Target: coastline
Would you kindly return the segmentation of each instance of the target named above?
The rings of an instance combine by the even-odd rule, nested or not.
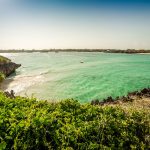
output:
[[[110,96],[102,101],[96,100],[89,103],[82,104],[78,101],[74,99],[63,99],[57,102],[55,101],[41,100],[34,97],[22,96],[17,96],[13,90],[4,92],[0,92],[0,96],[1,112],[0,116],[1,118],[1,123],[2,128],[0,130],[3,134],[3,144],[6,149],[16,146],[19,150],[24,148],[24,143],[28,143],[26,145],[27,149],[31,149],[31,144],[33,149],[39,149],[39,144],[41,149],[48,149],[52,147],[55,149],[68,149],[68,144],[74,149],[80,146],[80,149],[85,149],[84,143],[87,143],[87,149],[92,149],[93,145],[97,145],[97,149],[103,149],[110,143],[108,148],[117,147],[122,150],[126,144],[126,149],[130,149],[133,144],[137,147],[140,147],[146,149],[149,147],[149,125],[150,121],[149,117],[150,101],[150,88],[146,88],[139,91],[132,92],[125,96],[118,98],[114,99]],[[4,80],[6,86],[14,79],[8,78],[8,80]],[[90,148],[89,147],[92,140],[93,144]],[[123,143],[119,148],[118,143]],[[97,141],[97,137],[99,137],[100,141]],[[112,137],[109,140],[108,137]],[[65,146],[64,143],[68,143]],[[17,135],[22,135],[16,137]],[[74,144],[72,147],[72,142]],[[101,148],[99,146],[101,143]],[[135,142],[135,138],[137,139]]]
[[[9,84],[14,80],[12,79],[6,79],[1,82],[3,83],[0,83],[0,90],[3,91],[4,91],[8,88]]]
[[[0,84],[0,90],[4,91],[5,88],[10,84],[13,79],[12,79],[7,80],[9,79],[5,80],[5,78],[6,78],[15,72],[15,70],[21,66],[21,64],[17,64],[13,62],[9,59],[3,56],[0,56],[1,59],[0,64],[0,71],[1,75],[5,76],[1,79]],[[5,85],[4,83],[5,81]]]
[[[27,50],[21,49],[23,50],[0,50],[0,53],[29,53],[38,52],[42,53],[53,52],[59,53],[57,52],[96,52],[111,53],[118,53],[133,54],[150,54],[150,50],[141,50],[129,49],[125,50],[115,49],[51,49],[35,50]]]
[[[59,100],[67,98],[75,98],[83,103],[97,98],[102,99],[107,98],[108,95],[114,97],[126,95],[130,91],[139,90],[150,85],[149,81],[149,56],[142,56],[137,54],[133,55],[119,54],[91,53],[61,53],[57,54],[53,53],[30,53],[12,54],[4,54],[4,56],[7,56],[15,62],[21,63],[24,66],[18,69],[17,76],[14,74],[11,78],[11,76],[6,79],[3,88],[7,91],[14,90],[14,92],[23,96],[27,93],[30,97],[34,93],[36,98],[43,99],[52,99]],[[82,78],[78,78],[73,75],[77,72],[77,73]],[[140,68],[134,68],[138,64],[142,64]],[[73,90],[76,88],[85,90],[81,92],[78,90]],[[113,85],[119,79],[120,79],[120,83]],[[129,84],[129,80],[133,82],[133,86]],[[145,69],[148,72],[143,73]],[[133,72],[139,75],[133,75]],[[88,83],[83,85],[79,83]],[[58,61],[58,65],[54,63]],[[83,64],[79,63],[83,60]],[[130,79],[128,79],[128,75],[130,75]],[[94,69],[94,67],[98,68],[100,69]],[[60,66],[61,63],[65,63]],[[68,68],[67,65],[71,65]],[[65,85],[68,85],[67,89]],[[66,94],[60,94],[64,92]],[[61,60],[62,56],[64,58]],[[12,78],[14,80],[9,80]],[[23,90],[20,92],[21,88]],[[56,91],[61,91],[59,93]],[[74,61],[71,59],[74,58]],[[133,62],[132,64],[129,62]],[[103,70],[103,68],[107,68]],[[40,78],[37,76],[41,76]],[[52,66],[49,68],[47,67]],[[126,71],[129,70],[129,72]]]
[[[146,100],[148,105],[145,107],[150,108],[150,88],[144,88],[142,89],[137,91],[129,92],[126,96],[118,97],[114,98],[114,99],[110,96],[105,99],[101,100],[95,99],[97,100],[92,100],[91,103],[93,105],[98,105],[102,106],[107,105],[123,105],[124,103],[137,101],[141,102],[141,100],[145,101]],[[139,104],[143,105],[142,103]]]

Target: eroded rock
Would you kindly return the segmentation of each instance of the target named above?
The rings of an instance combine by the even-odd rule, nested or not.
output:
[[[0,72],[4,74],[6,77],[13,73],[14,71],[15,73],[15,70],[21,66],[21,64],[17,64],[12,62],[8,62],[6,63],[0,63]]]

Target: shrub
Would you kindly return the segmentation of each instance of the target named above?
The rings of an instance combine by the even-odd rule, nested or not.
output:
[[[13,149],[17,150],[21,149],[25,150],[38,149],[65,149],[69,150],[76,149],[74,150],[81,149],[81,150],[88,149],[94,150],[101,149],[142,149],[149,149],[149,143],[148,138],[150,134],[149,125],[150,122],[149,113],[143,110],[138,111],[134,110],[126,112],[123,108],[119,107],[106,106],[104,107],[99,106],[95,106],[88,104],[81,104],[77,101],[73,100],[66,100],[56,103],[50,103],[46,101],[36,101],[36,99],[30,99],[21,97],[17,97],[14,99],[7,98],[3,93],[0,93],[0,149]]]

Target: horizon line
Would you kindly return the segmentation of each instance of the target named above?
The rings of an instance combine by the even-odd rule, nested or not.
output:
[[[10,49],[0,49],[0,51],[3,50],[1,51],[6,50],[23,50],[21,51],[26,50],[150,50],[150,48],[138,48],[140,49],[130,48],[123,49],[119,48],[45,48],[41,49],[31,48],[32,49],[21,48],[17,49],[13,48],[8,48]]]

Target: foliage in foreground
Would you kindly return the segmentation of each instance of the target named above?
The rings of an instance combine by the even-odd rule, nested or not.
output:
[[[69,149],[67,150],[75,149],[75,150],[79,149],[83,150],[88,149],[96,149],[128,149],[149,149],[149,138],[150,134],[149,125],[150,122],[149,117],[149,113],[141,110],[139,111],[135,110],[125,111],[122,107],[103,106],[105,107],[97,106],[93,106],[89,104],[81,104],[74,100],[66,100],[56,103],[49,103],[45,101],[36,101],[36,99],[32,99],[17,97],[14,99],[7,98],[1,92],[0,97],[0,149],[13,149],[17,150],[24,149],[22,150],[39,149]]]

